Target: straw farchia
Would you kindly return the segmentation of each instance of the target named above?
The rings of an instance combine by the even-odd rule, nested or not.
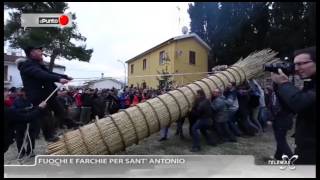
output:
[[[275,57],[277,53],[269,49],[251,53],[246,59],[241,59],[236,63],[225,70],[212,75],[161,95],[142,103],[101,119],[97,120],[93,123],[84,126],[76,130],[65,133],[60,140],[54,143],[48,144],[48,154],[57,155],[79,155],[83,154],[94,155],[114,154],[125,149],[134,144],[138,144],[139,141],[157,132],[163,127],[180,119],[188,114],[194,102],[197,90],[202,89],[205,93],[207,98],[211,98],[212,91],[217,88],[223,90],[226,88],[227,84],[233,82],[239,85],[248,80],[257,76],[263,72],[263,64],[270,63],[279,60]]]

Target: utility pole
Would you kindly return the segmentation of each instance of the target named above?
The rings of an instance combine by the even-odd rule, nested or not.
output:
[[[180,8],[181,7],[177,6],[178,14],[178,30],[180,30],[180,19],[181,21],[180,14]]]
[[[117,61],[123,64],[124,68],[124,87],[126,84],[126,68],[125,63],[118,59]]]

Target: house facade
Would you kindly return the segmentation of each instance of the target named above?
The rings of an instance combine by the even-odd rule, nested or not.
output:
[[[18,69],[15,62],[17,58],[24,58],[24,56],[9,55],[5,53],[4,54],[4,86],[5,88],[16,87],[18,88],[23,86],[22,80],[20,75],[20,71]],[[54,65],[53,72],[64,74],[66,69],[65,66],[58,65]],[[49,66],[49,64],[48,62],[44,62],[47,67]]]
[[[96,80],[90,81],[86,83],[85,83],[88,87],[93,89],[97,89],[101,90],[102,89],[111,89],[113,88],[118,89],[118,90],[123,88],[124,85],[125,84],[117,80],[112,78],[109,78],[105,77],[107,78],[103,78]]]
[[[129,86],[140,86],[146,85],[147,87],[158,88],[159,86],[159,75],[163,72],[169,73],[172,77],[174,85],[184,85],[199,79],[206,77],[208,70],[208,58],[210,47],[196,34],[192,33],[172,38],[146,51],[127,61],[128,66],[128,79],[127,81]]]

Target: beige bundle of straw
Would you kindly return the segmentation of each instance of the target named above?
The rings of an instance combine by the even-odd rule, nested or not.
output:
[[[217,88],[223,90],[229,83],[234,82],[239,85],[263,72],[263,65],[268,62],[274,61],[276,53],[269,49],[253,53],[243,60],[240,60],[232,66],[223,71],[219,72],[208,77],[194,82],[183,87],[173,90],[135,106],[98,120],[93,123],[84,126],[76,130],[65,133],[59,141],[48,145],[48,154],[58,155],[71,154],[75,155],[86,154],[98,155],[103,154],[113,154],[123,150],[127,147],[139,143],[139,141],[157,132],[162,128],[170,124],[187,115],[193,104],[197,90],[202,89],[209,99],[213,90]]]

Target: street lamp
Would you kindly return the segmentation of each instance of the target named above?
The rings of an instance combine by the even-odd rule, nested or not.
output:
[[[124,68],[124,83],[126,86],[126,68],[125,63],[118,59],[117,61],[123,64]]]

